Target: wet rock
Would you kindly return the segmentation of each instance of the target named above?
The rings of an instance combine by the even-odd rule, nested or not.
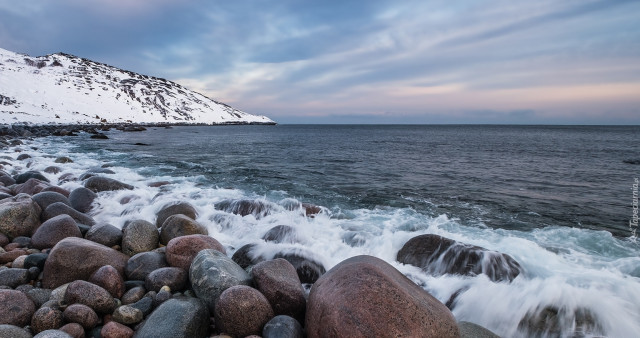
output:
[[[197,216],[197,212],[194,207],[190,204],[186,202],[180,202],[168,204],[163,206],[157,214],[156,225],[159,229],[168,217],[175,215],[181,214],[195,220]]]
[[[289,262],[283,259],[274,259],[276,260],[267,261],[256,264],[251,271],[256,288],[265,296],[271,305],[276,315],[286,315],[297,319],[303,322],[306,305],[306,301],[304,291],[295,269]]]
[[[111,313],[116,307],[116,303],[108,291],[94,284],[80,280],[76,280],[76,281],[69,283],[63,300],[68,304],[75,304],[77,303],[85,305],[89,307],[98,313],[102,314]]]
[[[61,311],[57,309],[53,309],[49,307],[42,307],[35,312],[31,320],[31,328],[34,333],[38,333],[47,330],[60,328],[63,324],[63,316]]]
[[[81,238],[82,236],[80,230],[76,224],[75,220],[67,215],[63,214],[49,219],[43,223],[35,232],[32,237],[32,244],[34,248],[40,249],[51,248],[64,238],[73,237]]]
[[[222,292],[230,287],[238,285],[250,285],[252,279],[243,269],[224,254],[216,250],[207,249],[199,252],[193,261],[189,271],[189,276],[192,288],[197,296],[199,298],[205,301],[212,313],[215,308],[216,302]]]
[[[72,218],[78,223],[88,225],[94,225],[96,222],[89,216],[78,211],[74,209],[70,206],[66,204],[60,202],[56,202],[48,206],[45,210],[43,214],[43,219],[48,220],[54,217],[61,215],[68,215]]]
[[[113,313],[112,319],[117,322],[123,324],[128,325],[137,324],[143,320],[143,315],[142,311],[134,307],[126,305],[124,305],[117,308]]]
[[[123,231],[122,244],[122,252],[128,255],[132,256],[142,252],[150,251],[154,249],[158,246],[159,236],[157,228],[149,222],[142,220],[136,220],[129,223]]]
[[[0,289],[0,324],[7,324],[22,327],[30,323],[32,315],[33,315],[36,309],[32,301],[23,293],[19,291],[13,290]]]
[[[28,332],[20,327],[13,325],[1,324],[0,327],[0,337],[3,338],[32,338],[32,335]]]
[[[41,210],[37,203],[33,201],[31,197],[25,194],[21,194],[14,197],[0,200],[0,233],[4,234],[10,239],[20,236],[31,236],[38,226],[40,226],[40,216]]]
[[[42,170],[46,173],[54,174],[58,174],[58,173],[62,172],[62,169],[56,166],[49,166]]]
[[[80,187],[75,189],[69,194],[69,198],[70,206],[81,213],[85,213],[91,210],[93,202],[98,195],[86,187]]]
[[[127,326],[113,321],[108,323],[103,326],[100,332],[100,336],[104,338],[128,338],[134,336],[134,331]]]
[[[133,186],[110,178],[98,176],[94,176],[89,178],[84,182],[84,186],[94,192],[112,191],[119,190],[133,190]]]
[[[85,235],[85,239],[101,244],[108,247],[112,247],[116,245],[121,245],[123,233],[122,230],[110,224],[105,223],[101,223],[95,225],[91,227]]]
[[[560,308],[553,306],[545,306],[527,312],[518,325],[518,330],[523,336],[532,337],[563,337],[567,334],[562,329],[569,327],[574,328],[575,332],[569,337],[583,337],[606,336],[603,327],[596,316],[589,309],[581,308],[574,309]]]
[[[72,337],[75,338],[85,338],[85,331],[83,327],[80,324],[76,323],[69,323],[59,328],[59,330],[66,333]]]
[[[41,192],[46,188],[51,187],[51,185],[47,182],[43,181],[33,178],[32,178],[24,183],[15,185],[11,188],[14,194],[19,194],[24,193],[30,195],[34,195]]]
[[[341,262],[320,278],[314,285],[309,296],[306,317],[306,326],[308,337],[341,336],[374,336],[443,337],[459,337],[459,331],[454,317],[445,306],[386,262],[371,256],[356,256]]]
[[[21,184],[26,182],[30,179],[36,179],[45,182],[49,183],[50,181],[43,175],[40,172],[36,171],[27,171],[27,172],[17,175],[13,177],[15,181],[16,184]]]
[[[262,332],[262,338],[304,338],[304,331],[301,325],[298,321],[291,317],[283,315],[278,315],[273,318],[268,322],[265,325]]]
[[[26,159],[33,158],[30,155],[26,154],[20,154],[16,159],[16,160],[21,161]]]
[[[125,269],[125,274],[129,280],[145,280],[148,274],[157,269],[168,267],[164,254],[156,252],[144,252],[132,256],[127,262]]]
[[[190,235],[174,238],[169,241],[166,248],[166,259],[169,265],[183,269],[188,271],[193,260],[200,250],[211,249],[217,250],[223,253],[226,253],[225,248],[215,239],[209,236],[197,234],[195,235]]]
[[[302,283],[315,283],[318,278],[324,274],[326,270],[322,264],[310,258],[305,257],[311,254],[305,254],[301,252],[299,253],[280,253],[275,255],[273,259],[282,258],[286,260],[293,265],[297,273],[299,278]]]
[[[32,300],[36,308],[39,308],[48,301],[49,301],[52,291],[53,290],[47,289],[38,288],[34,288],[32,289],[27,291],[26,294],[29,298],[31,300]]]
[[[106,135],[102,133],[98,133],[98,134],[91,135],[90,138],[93,139],[108,139],[110,138]]]
[[[474,276],[485,273],[492,281],[511,281],[519,275],[522,270],[519,264],[509,255],[462,243],[436,235],[428,234],[418,236],[409,240],[397,254],[397,261],[406,264],[410,264],[421,268],[433,275],[453,274]]]
[[[226,289],[221,295],[215,306],[215,316],[216,326],[220,331],[233,336],[245,337],[251,335],[258,335],[262,333],[262,328],[274,315],[273,311],[267,299],[259,291],[248,286],[238,285]]]
[[[308,217],[313,217],[323,211],[322,207],[314,205],[307,203],[302,203],[302,207],[305,211],[305,215]]]
[[[146,290],[143,286],[140,286],[129,289],[122,297],[121,300],[122,300],[122,304],[126,305],[136,303],[140,301],[144,296],[146,292]]]
[[[296,231],[293,227],[285,225],[279,225],[272,228],[261,238],[267,242],[282,243],[297,243],[299,240]]]
[[[87,280],[96,270],[105,265],[111,265],[122,275],[124,275],[124,268],[127,263],[129,257],[120,252],[110,248],[84,239],[70,237],[62,240],[52,249],[45,263],[42,283],[44,287],[52,289],[69,282],[77,280]],[[84,258],[79,261],[79,257]]]
[[[180,214],[168,216],[162,225],[160,232],[160,242],[165,245],[172,239],[177,237],[197,234],[208,235],[207,229],[202,225],[187,216]]]
[[[66,174],[62,174],[58,179],[58,184],[61,184],[73,181],[77,181],[77,177],[72,173],[64,173]]]
[[[460,331],[461,338],[500,338],[499,336],[487,329],[479,325],[465,321],[461,321],[457,323]]]
[[[32,199],[40,206],[41,210],[45,210],[50,205],[57,202],[61,202],[65,204],[70,205],[68,198],[62,194],[57,192],[49,191],[41,192],[36,194],[32,196]]]
[[[242,216],[253,215],[257,219],[263,218],[271,213],[273,209],[277,205],[269,203],[265,201],[257,200],[225,200],[215,205],[215,209]]]
[[[73,163],[73,160],[70,158],[66,156],[63,156],[56,158],[54,162],[57,163]]]
[[[125,291],[124,281],[123,278],[117,270],[113,266],[107,265],[100,268],[90,277],[88,281],[103,288],[109,292],[113,298],[121,298]]]
[[[11,288],[15,288],[20,285],[29,283],[30,279],[31,280],[29,272],[27,269],[17,268],[9,268],[5,269],[0,269],[0,286],[7,286]]]
[[[264,258],[253,254],[253,250],[256,246],[256,244],[247,244],[238,249],[233,255],[231,259],[244,269],[248,267],[256,264],[264,260]]]
[[[181,297],[171,299],[160,305],[146,320],[135,334],[134,337],[159,337],[163,336],[176,338],[205,337],[207,336],[209,325],[209,312],[206,305],[201,299]],[[178,312],[181,316],[175,316]]]
[[[148,274],[145,280],[145,289],[159,292],[163,286],[168,286],[173,291],[183,290],[187,283],[187,275],[184,269],[173,267],[166,267],[155,270]]]

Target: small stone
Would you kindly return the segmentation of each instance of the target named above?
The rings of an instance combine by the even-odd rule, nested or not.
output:
[[[153,311],[136,332],[134,337],[171,337],[176,338],[205,337],[209,329],[209,322],[210,318],[206,305],[201,299],[181,297],[179,298],[173,298],[160,305],[157,309]]]
[[[100,332],[101,337],[106,338],[129,338],[134,335],[134,331],[130,328],[122,324],[112,321],[103,326]]]
[[[69,323],[59,328],[59,330],[64,332],[70,335],[71,337],[76,338],[84,338],[85,336],[85,331],[83,327],[80,324],[76,323]]]
[[[141,322],[143,319],[143,312],[135,307],[124,305],[117,308],[113,313],[112,319],[117,322],[122,324],[129,325],[135,324]]]
[[[97,224],[91,227],[85,235],[86,239],[103,245],[108,247],[112,247],[121,244],[123,234],[122,230],[110,224],[104,223],[100,223],[102,224]]]
[[[147,290],[152,290],[158,292],[164,286],[168,286],[171,290],[175,290],[177,291],[182,290],[185,288],[187,281],[187,274],[183,269],[174,267],[165,267],[153,271],[146,277],[145,282],[145,286]]]
[[[135,287],[129,290],[123,295],[121,299],[123,304],[126,304],[124,305],[135,303],[141,300],[144,296],[146,292],[145,288],[141,286],[137,287]]]
[[[57,309],[53,309],[49,307],[42,307],[35,312],[31,320],[31,327],[34,333],[38,333],[46,330],[53,329],[57,329],[61,327],[63,323],[63,315],[61,311]]]
[[[21,256],[26,254],[26,250],[16,249],[15,250],[7,251],[9,252],[0,253],[0,264],[4,264],[12,262],[17,258]]]
[[[32,289],[27,291],[26,294],[33,302],[34,303],[36,308],[39,308],[50,299],[52,291],[53,290],[47,289],[38,288],[34,288]]]
[[[301,325],[298,321],[291,317],[283,315],[278,315],[270,320],[264,327],[262,333],[262,338],[304,338],[304,331]]]
[[[156,307],[157,307],[166,301],[170,299],[171,299],[172,296],[170,292],[165,290],[161,290],[161,291],[157,293],[153,299],[153,306]]]
[[[24,262],[27,256],[29,255],[22,255],[14,259],[14,260],[11,265],[11,268],[20,268],[20,269],[24,268]]]
[[[34,253],[27,256],[24,261],[24,268],[28,269],[32,267],[36,267],[41,271],[43,271],[46,260],[48,256],[48,254],[44,253]]]
[[[216,326],[220,331],[233,336],[244,337],[250,335],[260,335],[264,326],[274,315],[273,311],[267,299],[259,291],[248,286],[238,285],[226,289],[220,296],[215,306],[215,316]]]
[[[107,265],[100,268],[90,277],[88,281],[101,287],[108,291],[114,298],[121,298],[125,291],[124,281],[122,276],[121,276],[116,269],[109,265]]]
[[[156,252],[142,252],[131,257],[126,263],[125,272],[127,279],[132,280],[145,280],[147,275],[156,269],[163,268],[168,266],[164,254]]]
[[[146,252],[155,249],[158,245],[159,235],[156,227],[152,224],[143,220],[136,220],[129,223],[124,230],[122,240],[122,252],[128,255],[132,256],[142,252]]]
[[[54,174],[58,174],[58,173],[62,172],[62,169],[56,166],[49,166],[42,170],[46,173]]]
[[[71,322],[80,324],[85,330],[91,329],[97,325],[100,320],[97,314],[93,309],[88,306],[81,304],[71,304],[64,310],[63,315],[66,322]]]
[[[130,304],[130,306],[140,310],[143,314],[143,316],[146,316],[150,314],[153,309],[153,303],[154,299],[151,297],[142,297],[141,299],[136,302],[132,304]]]
[[[30,323],[32,315],[33,315],[36,309],[32,301],[23,293],[19,291],[13,290],[0,289],[0,324],[7,324],[22,327]]]
[[[11,288],[15,288],[22,284],[27,284],[31,280],[27,269],[7,268],[9,269],[4,269],[0,270],[0,286],[7,286]]]
[[[108,291],[94,284],[81,280],[77,280],[70,283],[64,297],[64,301],[69,304],[77,303],[87,305],[95,311],[102,314],[107,313],[111,313],[115,308],[116,304],[113,298]]]
[[[73,163],[73,160],[70,158],[66,156],[62,156],[57,158],[56,157],[55,163]]]

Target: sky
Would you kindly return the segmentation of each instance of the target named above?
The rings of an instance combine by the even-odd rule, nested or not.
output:
[[[594,124],[640,124],[640,0],[435,0],[286,0],[182,1],[160,0],[0,0],[0,48],[35,56],[64,52],[140,73],[169,79],[246,112],[268,116],[280,123],[401,123]]]

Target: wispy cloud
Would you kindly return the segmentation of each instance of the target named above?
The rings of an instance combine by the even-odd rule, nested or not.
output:
[[[332,122],[385,120],[435,122],[470,118],[474,121],[507,122],[581,121],[640,122],[640,100],[633,95],[640,86],[640,3],[636,1],[611,0],[521,1],[444,1],[330,0],[319,2],[248,0],[232,1],[90,1],[72,0],[19,2],[0,0],[0,47],[33,54],[44,54],[61,50],[136,71],[168,78],[243,109],[286,121]]]

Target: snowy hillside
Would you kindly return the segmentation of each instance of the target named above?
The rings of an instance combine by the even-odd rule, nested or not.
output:
[[[159,78],[142,75],[85,59],[62,53],[39,57],[32,57],[0,49],[0,123],[15,123],[19,122],[72,124],[79,123],[95,124],[100,123],[191,123],[214,124],[241,123],[274,123],[270,118],[246,113],[187,89],[176,83]]]

